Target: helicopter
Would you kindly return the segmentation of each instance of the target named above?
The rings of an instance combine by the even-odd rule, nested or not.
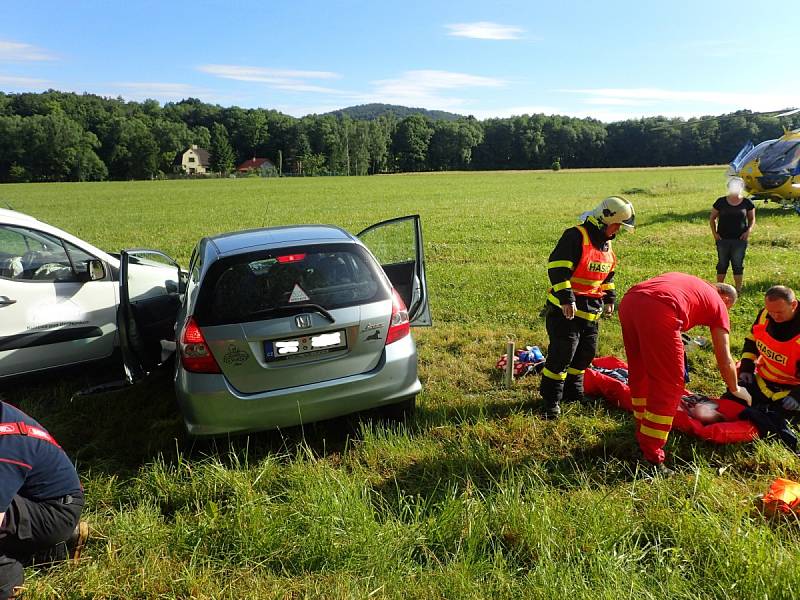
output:
[[[777,139],[767,140],[755,145],[750,141],[742,148],[730,164],[726,174],[728,178],[737,177],[742,179],[751,200],[760,200],[776,202],[788,209],[793,209],[800,215],[800,129],[791,130],[785,129],[783,135]],[[787,116],[800,113],[800,109],[794,109],[775,116]]]

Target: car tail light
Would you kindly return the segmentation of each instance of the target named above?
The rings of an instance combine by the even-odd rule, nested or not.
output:
[[[293,254],[277,256],[276,259],[278,263],[289,263],[301,261],[305,259],[306,255],[305,253],[299,253],[297,254]]]
[[[407,309],[402,299],[393,287],[392,292],[392,310],[390,323],[386,338],[386,345],[390,344],[401,339],[410,333],[410,323]]]
[[[217,362],[211,353],[209,348],[200,329],[191,315],[185,325],[180,344],[181,364],[188,372],[203,373],[221,373],[221,370]]]

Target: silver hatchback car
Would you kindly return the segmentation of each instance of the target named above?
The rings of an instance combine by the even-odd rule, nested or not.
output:
[[[199,436],[273,429],[327,419],[379,406],[398,404],[410,409],[422,387],[417,374],[417,353],[410,325],[431,325],[419,215],[379,222],[355,236],[335,226],[313,225],[268,228],[229,233],[201,239],[192,254],[184,298],[174,318],[178,355],[175,362],[175,390],[188,432]],[[145,262],[155,251],[135,250],[122,252],[120,328],[124,360],[131,379],[136,379],[158,362],[168,343],[159,337],[165,317],[163,306],[147,306],[152,300],[130,300],[127,289],[132,283],[129,262]]]

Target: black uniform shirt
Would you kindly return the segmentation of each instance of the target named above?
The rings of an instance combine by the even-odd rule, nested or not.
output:
[[[39,501],[63,497],[69,494],[76,495],[82,493],[79,479],[75,468],[63,450],[48,441],[28,436],[13,435],[0,435],[0,512],[5,512],[9,507],[14,496],[18,494],[26,498]],[[35,420],[16,408],[0,400],[0,422],[5,423],[23,422],[27,425],[43,428]]]
[[[564,232],[550,255],[549,260],[550,264],[566,261],[572,264],[571,268],[564,266],[548,266],[548,275],[552,286],[571,278],[573,272],[581,259],[583,251],[583,236],[577,228],[571,227]],[[562,305],[569,304],[575,302],[578,309],[596,312],[600,309],[603,303],[614,304],[616,296],[613,289],[606,290],[602,299],[583,296],[576,297],[571,288],[566,288],[553,293]],[[607,250],[609,241],[604,232],[588,219],[582,225],[586,228],[590,241],[595,248],[602,251]],[[607,285],[613,283],[614,273],[612,270],[603,283]]]

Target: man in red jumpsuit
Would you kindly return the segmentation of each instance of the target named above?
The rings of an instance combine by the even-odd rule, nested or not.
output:
[[[629,370],[629,383],[636,422],[636,437],[645,459],[666,474],[664,447],[678,406],[684,391],[684,348],[680,334],[698,325],[709,326],[719,372],[729,391],[749,404],[751,399],[749,393],[738,385],[735,364],[730,354],[729,341],[730,324],[728,310],[737,300],[736,288],[724,283],[710,284],[695,276],[672,272],[650,279],[630,288],[620,304],[619,313]]]

